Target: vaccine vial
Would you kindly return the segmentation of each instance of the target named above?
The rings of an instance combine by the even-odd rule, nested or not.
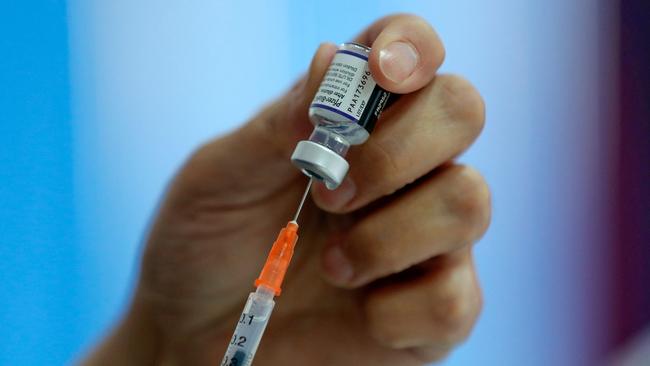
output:
[[[391,94],[381,88],[373,79],[368,66],[369,47],[355,43],[344,43],[338,49],[309,108],[309,119],[315,127],[309,139],[298,142],[291,158],[292,162],[307,175],[325,183],[327,188],[333,190],[339,186],[347,174],[349,166],[345,156],[350,146],[364,143],[368,138]]]

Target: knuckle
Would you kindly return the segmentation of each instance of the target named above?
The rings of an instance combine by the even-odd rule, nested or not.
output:
[[[445,348],[433,347],[418,347],[416,348],[411,348],[407,350],[415,359],[421,363],[426,364],[432,363],[439,362],[443,360],[449,356],[450,350]]]
[[[365,144],[358,149],[351,150],[349,156],[350,161],[354,161],[357,163],[350,166],[350,174],[354,181],[367,189],[380,194],[385,194],[386,186],[388,185],[387,181],[393,177],[398,170],[396,161],[386,147],[371,136]]]
[[[442,106],[444,111],[450,119],[462,122],[467,126],[471,136],[476,137],[480,133],[484,126],[485,120],[485,105],[482,97],[478,91],[469,81],[462,77],[457,75],[439,75],[436,80],[439,87]]]
[[[384,196],[392,194],[416,178],[413,172],[417,169],[418,163],[422,158],[414,144],[405,144],[402,139],[397,139],[392,136],[376,135],[370,137],[366,143],[357,150],[350,153],[350,159],[356,161],[350,172],[356,182],[360,182],[365,189],[378,196]]]
[[[402,348],[403,346],[403,335],[401,331],[396,327],[384,321],[376,321],[372,327],[371,325],[371,336],[381,344],[387,347],[395,349]]]
[[[381,344],[391,348],[402,348],[404,341],[404,333],[400,326],[400,322],[395,319],[395,309],[387,305],[381,296],[370,296],[366,302],[365,306],[365,310],[368,320],[367,324],[369,335]]]
[[[401,12],[403,13],[398,13],[386,16],[384,19],[389,24],[397,23],[402,24],[412,24],[420,26],[424,26],[430,28],[432,28],[430,24],[427,20],[420,16],[416,14],[405,12]]]
[[[475,277],[474,271],[469,266],[457,266],[447,271],[441,279],[445,285],[438,288],[438,292],[436,296],[436,300],[433,304],[432,319],[440,333],[437,340],[443,345],[449,347],[460,342],[468,337],[479,315],[482,308],[482,294]]]
[[[384,227],[379,227],[376,225],[362,225],[355,230],[351,240],[352,245],[348,249],[353,252],[352,255],[356,261],[362,267],[357,270],[375,273],[394,273],[402,270],[399,259],[400,257],[399,246],[391,244],[393,235]]]
[[[425,28],[429,30],[433,30],[433,28],[429,22],[424,18],[416,14],[407,13],[403,13],[400,20],[403,24],[407,24],[411,26],[420,27]]]
[[[375,174],[381,177],[393,177],[397,177],[403,169],[404,165],[400,157],[404,156],[405,154],[404,148],[399,146],[393,142],[383,141],[372,141],[372,149],[376,165],[376,169]]]
[[[469,295],[458,292],[440,301],[436,306],[435,316],[435,320],[441,333],[438,337],[441,343],[450,346],[460,342],[468,337],[481,309],[481,304],[480,295],[475,294]]]
[[[212,153],[214,142],[210,142],[204,143],[199,146],[191,153],[189,157],[184,163],[180,170],[175,177],[173,188],[176,186],[182,186],[186,191],[193,192],[197,190],[201,187],[201,183],[198,172],[202,172],[208,160],[209,162]]]
[[[475,240],[485,232],[489,224],[491,213],[491,201],[489,188],[485,180],[479,172],[472,168],[467,166],[457,166],[456,171],[455,182],[453,186],[454,193],[450,197],[450,209],[463,225],[466,228],[465,233],[467,237],[463,238],[467,243]]]

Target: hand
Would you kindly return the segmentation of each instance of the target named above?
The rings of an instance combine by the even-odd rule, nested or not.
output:
[[[475,170],[452,161],[478,137],[484,122],[484,107],[480,94],[465,80],[456,76],[435,74],[444,57],[443,45],[432,28],[423,19],[407,14],[380,19],[355,40],[373,47],[369,60],[374,78],[387,90],[404,95],[385,111],[367,143],[349,150],[350,173],[340,188],[331,192],[318,183],[312,188],[313,203],[308,201],[300,217],[300,237],[278,303],[256,358],[255,365],[418,365],[443,358],[453,347],[467,337],[481,309],[481,297],[470,246],[486,231],[490,214],[489,192],[485,182]],[[115,335],[148,345],[128,348],[143,358],[154,357],[163,364],[219,365],[247,295],[279,230],[292,217],[308,179],[292,166],[289,157],[298,140],[307,138],[312,128],[307,118],[307,108],[335,51],[335,45],[324,44],[317,50],[308,73],[295,87],[236,132],[204,145],[189,160],[171,184],[150,234],[132,310]],[[100,360],[101,348],[93,359]]]

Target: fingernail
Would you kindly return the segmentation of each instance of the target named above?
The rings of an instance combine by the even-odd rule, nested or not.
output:
[[[353,275],[353,269],[350,262],[339,245],[335,245],[328,248],[324,254],[323,263],[324,270],[332,281],[338,284],[345,284],[351,280]]]
[[[320,185],[318,189],[317,200],[325,207],[334,210],[338,210],[342,208],[354,198],[357,188],[353,180],[348,175],[339,187],[334,190],[327,189],[324,185]]]
[[[379,56],[379,65],[382,72],[387,78],[396,83],[404,82],[415,70],[418,63],[419,55],[413,46],[408,43],[400,41],[396,41],[391,43],[380,51]]]

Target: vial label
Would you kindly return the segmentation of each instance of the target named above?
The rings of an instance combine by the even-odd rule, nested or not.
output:
[[[328,69],[310,107],[320,109],[318,115],[331,122],[356,123],[365,128],[368,132],[372,131],[377,120],[387,101],[390,94],[377,85],[372,77],[368,66],[367,55],[344,49],[338,51]]]

